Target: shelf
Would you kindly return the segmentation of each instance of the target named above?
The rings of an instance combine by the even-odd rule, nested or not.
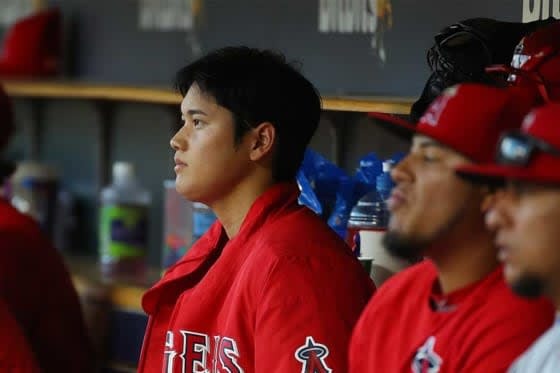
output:
[[[7,94],[13,97],[33,98],[107,100],[114,101],[139,102],[170,105],[178,105],[181,99],[180,95],[171,89],[152,87],[141,87],[67,81],[33,80],[1,80]],[[325,96],[323,100],[323,109],[333,111],[368,112],[376,111],[397,114],[407,114],[414,99],[408,98],[384,97],[335,97]]]
[[[141,305],[141,299],[143,295],[160,277],[161,273],[155,269],[149,269],[143,277],[139,278],[132,278],[120,276],[110,279],[103,276],[100,271],[98,261],[93,258],[85,257],[65,257],[65,262],[70,272],[74,284],[79,294],[83,297],[97,299],[103,301],[107,301],[115,308],[130,311],[143,313]]]

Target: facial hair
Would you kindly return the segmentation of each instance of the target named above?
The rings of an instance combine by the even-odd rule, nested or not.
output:
[[[383,244],[389,253],[395,257],[410,261],[412,263],[418,262],[427,254],[426,250],[442,237],[446,235],[450,232],[461,222],[471,200],[466,198],[464,203],[450,218],[446,223],[428,237],[422,238],[407,237],[406,235],[396,231],[389,230],[383,237]]]
[[[426,242],[420,242],[411,240],[399,233],[394,231],[389,231],[384,235],[382,243],[387,250],[392,256],[412,262],[416,262],[421,259],[423,250],[426,246]]]
[[[542,295],[544,292],[545,285],[543,280],[536,275],[530,274],[523,274],[520,278],[516,280],[510,285],[513,292],[520,296],[528,298],[536,298]]]

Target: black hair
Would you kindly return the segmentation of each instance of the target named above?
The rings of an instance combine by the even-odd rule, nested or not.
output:
[[[220,49],[212,52],[179,70],[174,84],[184,97],[194,83],[201,91],[213,97],[219,105],[232,112],[235,125],[234,134],[237,145],[248,130],[264,122],[270,122],[275,128],[276,136],[272,170],[275,181],[288,181],[294,179],[303,158],[305,150],[318,126],[321,109],[321,98],[315,87],[301,73],[294,63],[288,63],[282,54],[269,50],[263,50],[240,46]]]

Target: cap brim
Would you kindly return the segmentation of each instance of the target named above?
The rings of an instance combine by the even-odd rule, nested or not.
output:
[[[492,164],[488,164],[486,165],[477,165],[463,166],[456,169],[456,174],[461,177],[473,183],[492,185],[502,185],[507,180],[523,181],[535,183],[550,184],[560,184],[560,175],[557,173],[545,174],[538,172],[531,168],[507,166]]]
[[[384,127],[402,137],[409,138],[416,132],[416,124],[394,115],[385,113],[377,112],[369,112],[368,116],[380,122],[377,122]]]

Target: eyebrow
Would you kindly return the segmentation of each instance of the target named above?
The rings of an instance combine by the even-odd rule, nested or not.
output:
[[[442,144],[436,141],[431,140],[427,140],[425,141],[420,142],[422,143],[416,144],[416,145],[421,148],[434,147],[440,148],[444,148],[446,147]]]
[[[205,112],[201,110],[197,109],[191,109],[186,112],[187,115],[191,116],[198,115],[202,115],[207,116],[209,115]],[[181,114],[183,115],[182,111]]]

